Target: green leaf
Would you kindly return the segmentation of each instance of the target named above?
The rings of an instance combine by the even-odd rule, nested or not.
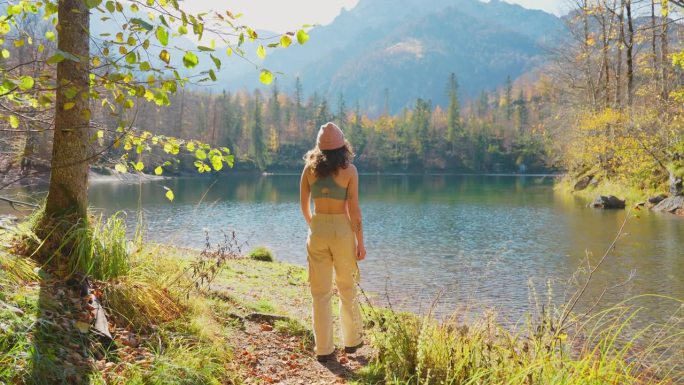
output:
[[[63,105],[63,110],[66,111],[73,109],[75,106],[75,102],[68,102]]]
[[[258,47],[256,52],[258,57],[263,60],[266,56],[266,51],[263,45],[260,44]]]
[[[64,55],[63,55],[60,53],[56,53],[48,58],[47,62],[49,63],[47,64],[55,64],[60,63],[64,61]],[[4,49],[3,51],[3,57],[4,55]]]
[[[169,37],[168,32],[164,27],[159,26],[156,31],[155,35],[160,43],[164,46],[167,46]]]
[[[217,58],[210,54],[210,57],[214,63],[216,67],[216,68],[220,70],[221,66],[221,61]]]
[[[211,52],[215,51],[214,49],[209,47],[203,46],[199,46],[197,47],[200,51]]]
[[[133,64],[137,61],[137,57],[135,53],[136,52],[130,51],[125,57],[126,62],[129,64]]]
[[[144,71],[148,71],[152,68],[151,67],[150,63],[146,61],[147,62],[144,62],[140,63],[140,70]]]
[[[188,52],[184,55],[183,59],[183,63],[185,67],[190,69],[195,67],[199,62],[199,58],[192,52]]]
[[[6,59],[10,57],[11,54],[9,50],[5,49],[2,49],[1,54],[2,58]],[[49,63],[49,60],[48,61]]]
[[[213,167],[215,171],[220,171],[223,167],[223,160],[221,156],[213,156],[211,159],[212,167]]]
[[[231,47],[227,47],[226,52],[227,56],[230,56],[228,57],[232,56],[233,52],[233,49]]]
[[[13,5],[9,7],[8,7],[6,13],[11,16],[20,14],[21,13],[23,9],[21,5]]]
[[[297,33],[297,39],[299,44],[302,45],[306,43],[309,39],[309,37],[307,33],[302,29],[300,29]]]
[[[206,152],[200,149],[197,149],[195,153],[196,158],[203,160],[207,158]]]
[[[24,91],[33,88],[35,82],[34,81],[33,77],[29,76],[22,76],[19,80],[19,88]]]
[[[58,50],[55,51],[57,52],[46,61],[50,64],[55,64],[61,62],[66,59],[76,62],[80,62],[80,59],[74,55],[64,51]]]
[[[210,69],[209,71],[209,75],[212,81],[216,81],[217,79],[216,75],[213,69]]]
[[[139,18],[133,18],[129,21],[133,24],[137,25],[142,28],[148,31],[151,31],[153,28],[153,26],[147,22]]]
[[[107,2],[105,6],[107,10],[111,13],[113,13],[115,10],[115,5],[113,1],[107,1]]]
[[[13,129],[17,129],[19,126],[19,122],[18,118],[14,115],[10,115],[9,117],[9,121],[10,125]]]
[[[101,4],[102,0],[87,0],[85,1],[88,8],[91,9],[97,7]]]
[[[125,164],[119,163],[114,166],[115,170],[121,173],[126,173],[127,171],[127,167]]]
[[[134,164],[134,166],[135,170],[140,172],[143,171],[144,167],[144,164],[142,162],[138,161],[138,162]]]
[[[288,36],[287,35],[283,35],[280,40],[280,45],[285,48],[289,47],[291,45],[292,41],[292,39]]]
[[[273,74],[269,71],[265,69],[261,71],[259,78],[260,82],[267,85],[271,84],[273,80]]]
[[[163,171],[163,168],[161,166],[157,166],[154,171],[157,176],[162,175]]]
[[[45,34],[46,39],[48,39],[50,41],[54,41],[56,37],[56,36],[55,32],[51,31],[47,31]]]

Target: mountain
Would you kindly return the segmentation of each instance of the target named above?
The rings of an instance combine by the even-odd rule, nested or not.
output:
[[[432,100],[433,104],[446,105],[446,84],[450,73],[455,72],[459,80],[462,97],[472,97],[484,90],[500,86],[508,76],[515,78],[544,61],[544,46],[563,33],[563,22],[554,15],[495,0],[486,3],[476,0],[360,0],[355,8],[343,11],[331,24],[312,28],[308,44],[272,52],[265,60],[264,67],[283,73],[278,76],[279,86],[289,93],[293,90],[295,78],[299,77],[307,94],[316,93],[334,102],[341,93],[349,106],[358,101],[364,109],[372,114],[382,113],[386,101],[392,113],[412,105],[418,97]],[[260,88],[253,69],[245,72],[234,69],[231,74],[222,75],[220,85],[229,84],[229,89]]]

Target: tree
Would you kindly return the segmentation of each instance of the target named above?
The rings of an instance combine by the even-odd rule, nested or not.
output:
[[[448,95],[449,99],[447,123],[447,140],[451,147],[451,152],[455,152],[455,145],[457,140],[461,135],[460,108],[458,97],[458,82],[455,74],[453,73],[449,77]]]
[[[338,108],[336,116],[337,123],[343,130],[347,129],[348,120],[347,115],[347,109],[345,100],[344,96],[341,92],[338,96],[337,106]]]
[[[260,97],[257,93],[255,100],[252,128],[252,137],[253,155],[255,163],[260,170],[265,170],[268,162],[267,149],[264,140],[262,117],[262,102]]]
[[[517,114],[517,124],[518,122],[517,128],[518,132],[524,132],[526,127],[527,127],[529,114],[527,103],[523,89],[521,88],[518,98],[515,102]]]
[[[512,88],[512,81],[510,76],[507,76],[505,87],[505,94],[504,98],[506,113],[505,113],[507,122],[511,120],[513,111]]]
[[[89,163],[88,139],[89,133],[90,113],[88,109],[89,73],[87,66],[90,61],[89,40],[90,11],[83,0],[61,0],[58,6],[58,20],[57,29],[59,30],[58,49],[74,56],[75,60],[63,60],[57,63],[57,84],[62,85],[58,88],[55,109],[55,128],[53,141],[52,166],[48,195],[46,201],[43,224],[40,229],[44,238],[52,229],[55,221],[64,221],[70,226],[87,222],[87,211],[88,207],[87,190]]]
[[[430,129],[431,103],[421,98],[417,99],[411,120],[411,124],[413,128],[414,136],[414,147],[416,154],[423,159],[423,165],[426,166],[427,157],[430,147],[430,139],[429,135]]]
[[[354,112],[354,119],[350,129],[349,139],[358,157],[363,154],[365,147],[365,143],[366,141],[363,132],[362,118],[360,106],[359,102],[357,100]]]
[[[45,62],[57,66],[55,75],[48,71],[39,77],[17,76],[10,71],[2,71],[0,97],[18,111],[53,108],[55,120],[52,154],[52,171],[44,216],[36,230],[41,235],[54,234],[43,249],[53,250],[63,234],[75,226],[87,225],[87,198],[88,164],[100,154],[112,148],[123,148],[123,156],[115,168],[123,172],[130,167],[139,172],[147,168],[144,156],[156,146],[173,157],[183,150],[197,157],[195,164],[199,172],[220,171],[224,164],[232,165],[233,157],[227,148],[215,149],[201,142],[151,134],[134,128],[134,111],[139,103],[152,102],[160,106],[167,105],[178,88],[194,81],[214,81],[222,63],[215,55],[215,43],[202,44],[205,29],[227,46],[226,54],[245,55],[242,45],[245,40],[255,41],[259,36],[252,28],[235,23],[236,16],[229,12],[217,13],[216,17],[189,14],[180,8],[177,1],[152,2],[132,1],[125,8],[121,2],[94,0],[49,0],[41,2],[22,0],[5,8],[5,14],[0,20],[0,46],[35,45],[32,37],[21,33],[12,35],[19,25],[16,21],[31,15],[41,15],[46,22],[55,21],[59,33],[50,30],[44,34],[49,40],[57,39],[57,50]],[[118,125],[115,129],[99,126],[97,131],[91,130],[92,100],[116,114]],[[100,13],[102,22],[114,23],[122,18],[125,22],[116,25],[117,33],[111,35],[91,36],[89,29],[91,13]],[[191,32],[200,43],[196,48],[174,49],[169,46],[172,35],[185,35]],[[181,76],[178,65],[190,70],[205,59],[215,67],[187,76]],[[19,112],[0,116],[14,127],[27,117]],[[260,68],[260,80],[267,85],[273,81],[273,74],[265,68]],[[282,34],[279,42],[268,46],[288,47],[292,41],[289,34]],[[297,32],[297,41],[302,44],[309,38],[303,29]],[[267,49],[259,43],[256,53],[263,58]],[[162,162],[153,170],[160,175],[168,163]],[[10,57],[10,50],[2,48],[2,57]],[[41,42],[35,49],[41,53],[46,48]],[[51,96],[52,90],[56,90],[56,100]],[[173,193],[167,193],[168,199],[173,199]],[[21,62],[16,68],[27,65]]]
[[[281,106],[279,98],[279,90],[276,82],[273,82],[272,93],[268,106],[268,112],[270,117],[269,127],[270,125],[270,142],[269,146],[272,152],[276,152],[279,146],[281,127]]]

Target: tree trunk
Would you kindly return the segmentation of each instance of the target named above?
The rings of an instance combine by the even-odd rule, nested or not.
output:
[[[668,43],[669,36],[668,35],[668,20],[669,10],[668,5],[665,3],[661,5],[663,8],[662,12],[661,37],[661,58],[660,63],[662,74],[662,97],[663,101],[668,101],[669,97],[669,80]]]
[[[616,86],[615,95],[615,106],[621,109],[623,104],[622,99],[622,67],[623,61],[622,57],[623,53],[622,45],[625,41],[624,9],[625,5],[625,0],[620,0],[620,10],[618,14],[619,32],[619,40],[617,45],[616,54],[616,71],[615,82]]]
[[[654,76],[657,84],[660,76],[657,43],[657,26],[655,8],[655,0],[651,0],[651,36],[652,59],[652,63],[654,71],[656,71]]]
[[[633,103],[634,85],[634,56],[633,52],[634,44],[634,27],[632,13],[632,0],[626,0],[625,3],[628,28],[628,32],[626,45],[627,53],[627,90],[628,106],[631,107]]]
[[[89,85],[88,67],[89,59],[89,11],[83,0],[60,0],[58,7],[58,49],[76,56],[78,61],[66,59],[57,64],[57,94],[55,110],[55,126],[53,143],[50,184],[46,203],[44,220],[39,229],[45,234],[53,229],[53,225],[58,225],[60,229],[68,229],[78,223],[86,223],[88,202],[87,195],[89,162],[88,157],[88,133],[90,117],[88,97]],[[68,98],[65,91],[73,88],[78,91],[75,97]]]
[[[609,38],[606,24],[607,20],[604,19],[602,22],[602,65],[604,73],[604,87],[605,107],[609,107],[611,102],[610,97],[610,65],[608,56],[609,54]]]

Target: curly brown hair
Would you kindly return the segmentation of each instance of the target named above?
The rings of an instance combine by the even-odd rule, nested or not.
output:
[[[311,170],[316,178],[324,178],[336,174],[341,169],[346,169],[355,157],[351,146],[348,141],[345,140],[345,146],[332,150],[320,150],[318,146],[309,151],[303,156],[307,167]]]

